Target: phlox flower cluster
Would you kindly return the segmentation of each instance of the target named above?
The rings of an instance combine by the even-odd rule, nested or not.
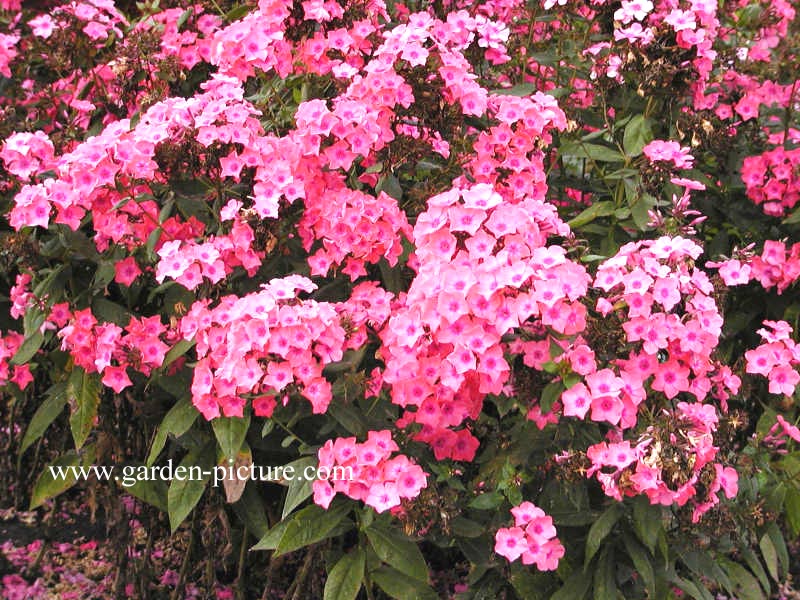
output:
[[[319,464],[318,469],[327,469],[332,473],[347,473],[341,469],[349,470],[348,476],[314,481],[312,485],[314,502],[327,509],[337,493],[362,501],[380,513],[400,506],[402,501],[416,498],[422,489],[427,488],[427,475],[422,468],[405,455],[395,454],[399,449],[388,430],[378,431],[369,431],[366,442],[358,443],[355,437],[328,440],[318,452]]]
[[[80,30],[94,42],[96,47],[101,48],[112,33],[118,38],[123,38],[122,29],[128,25],[124,17],[117,9],[112,0],[96,0],[74,1],[58,6],[49,14],[44,14],[31,21],[34,35],[47,39],[51,36],[54,30],[69,27],[72,18],[79,23]]]
[[[761,255],[749,256],[743,256],[718,262],[706,262],[707,267],[718,268],[720,276],[727,286],[744,285],[753,280],[757,280],[766,290],[777,287],[777,293],[781,294],[796,281],[800,278],[800,243],[796,243],[787,248],[786,242],[766,239]]]
[[[253,276],[260,266],[263,254],[253,250],[254,233],[251,227],[237,215],[228,235],[210,236],[201,244],[191,240],[173,240],[165,242],[157,252],[160,259],[156,269],[155,278],[161,284],[168,276],[192,291],[207,279],[212,283],[217,283],[223,279],[237,266],[242,266],[249,275]]]
[[[179,329],[184,339],[195,340],[198,360],[194,370],[191,388],[193,403],[208,420],[220,416],[242,416],[247,399],[251,397],[256,416],[271,416],[280,394],[287,403],[290,390],[296,390],[311,403],[314,414],[325,413],[332,397],[331,385],[321,373],[325,365],[342,359],[344,350],[364,343],[366,322],[380,322],[386,318],[390,295],[369,284],[358,285],[351,300],[340,305],[296,298],[299,292],[312,292],[316,287],[311,281],[297,274],[263,284],[261,291],[241,297],[225,296],[211,309],[207,300],[195,302],[180,322]]]
[[[29,383],[33,381],[33,376],[30,370],[30,365],[26,364],[18,365],[11,365],[10,360],[16,353],[24,341],[25,337],[21,334],[13,331],[9,331],[0,337],[0,385],[5,385],[10,382],[14,383],[21,389],[25,389]]]
[[[366,275],[365,263],[375,264],[384,256],[391,267],[395,265],[403,251],[401,233],[407,238],[411,238],[411,228],[404,213],[398,206],[397,201],[382,191],[376,196],[341,187],[326,195],[324,202],[309,203],[300,225],[299,232],[307,247],[311,247],[315,239],[322,239],[323,248],[308,258],[312,275],[326,276],[332,264],[346,263],[342,270],[353,280]]]
[[[690,169],[693,165],[694,158],[691,155],[691,149],[687,147],[681,147],[679,143],[674,141],[654,140],[643,147],[643,152],[650,162],[656,164],[663,164],[670,169]]]
[[[495,535],[495,552],[513,562],[520,558],[524,565],[535,565],[540,571],[547,571],[556,569],[559,561],[565,554],[565,549],[556,536],[557,533],[551,517],[531,502],[526,501],[511,509],[515,524],[513,528],[499,528]]]
[[[18,319],[23,317],[28,309],[34,305],[37,299],[30,289],[32,278],[31,273],[20,273],[15,277],[15,282],[10,291],[9,295],[12,305],[10,311],[11,318]]]
[[[790,423],[781,415],[777,415],[775,424],[770,429],[767,435],[762,442],[776,447],[782,445],[786,442],[785,438],[790,438],[796,442],[800,442],[800,428]]]
[[[58,330],[57,334],[61,341],[61,348],[71,354],[76,365],[81,367],[88,373],[101,373],[102,383],[118,393],[132,385],[127,368],[137,371],[146,376],[163,364],[166,355],[175,339],[175,332],[166,328],[159,316],[137,318],[133,316],[124,328],[112,323],[99,323],[89,308],[72,312],[66,303],[59,303],[51,308],[48,320]]]
[[[800,278],[800,241],[787,248],[787,243],[780,241],[766,240],[760,256],[754,256],[749,262],[751,270],[751,279],[755,279],[766,289],[777,288],[778,295],[782,293],[790,286]]]
[[[33,133],[26,132],[13,134],[5,139],[0,150],[0,158],[9,172],[23,180],[27,179],[33,175],[49,169],[53,166],[54,152],[53,144],[44,132],[37,131]]]
[[[773,394],[780,394],[790,397],[794,394],[797,386],[800,381],[800,344],[795,343],[791,337],[793,327],[784,321],[764,321],[765,328],[760,328],[758,332],[764,342],[756,348],[746,351],[745,356],[747,363],[745,372],[765,376],[769,381],[769,392]]]
[[[562,130],[566,127],[566,118],[554,98],[539,92],[529,97],[493,95],[489,98],[488,112],[497,121],[496,125],[480,133],[474,145],[474,153],[467,166],[468,171],[476,182],[491,184],[497,187],[501,194],[517,200],[527,196],[543,201],[546,189],[543,155],[536,143],[549,143],[551,139],[550,128]]]
[[[778,217],[783,216],[795,207],[800,199],[800,148],[788,150],[779,147],[756,156],[749,156],[744,159],[741,172],[747,195],[754,203],[762,207],[766,214]]]
[[[252,275],[261,263],[259,254],[252,249],[253,231],[242,219],[235,220],[230,234],[216,236],[199,245],[193,239],[203,233],[203,225],[193,217],[183,223],[177,215],[159,223],[158,206],[147,192],[147,186],[132,189],[139,192],[117,208],[121,197],[114,187],[115,183],[141,179],[158,179],[155,153],[158,143],[180,139],[190,131],[202,145],[209,146],[215,142],[249,143],[261,131],[252,106],[242,100],[243,91],[235,81],[216,76],[203,85],[205,92],[188,99],[171,99],[152,106],[132,130],[127,119],[107,126],[100,135],[91,138],[56,160],[57,178],[24,187],[17,196],[9,220],[17,230],[23,226],[48,226],[52,204],[58,212],[55,221],[76,229],[87,210],[92,211],[97,249],[104,252],[110,242],[127,244],[130,248],[144,244],[156,228],[161,227],[162,233],[155,247],[162,260],[155,271],[159,282],[166,277],[181,278],[181,282],[191,290],[201,283],[204,276],[215,283],[240,264]]]
[[[12,76],[10,68],[10,63],[18,56],[17,48],[17,44],[20,40],[20,36],[16,34],[6,34],[0,33],[0,75],[10,78]]]
[[[545,203],[528,198],[518,203],[503,202],[503,197],[490,185],[481,183],[460,189],[456,188],[430,198],[428,209],[418,217],[414,230],[418,271],[407,294],[402,297],[382,335],[382,356],[386,364],[383,381],[391,386],[392,402],[408,409],[400,424],[418,423],[423,426],[416,438],[431,445],[438,459],[472,460],[478,443],[464,428],[457,433],[448,430],[478,416],[485,393],[501,393],[511,370],[504,357],[502,337],[535,316],[556,331],[569,335],[581,331],[585,324],[585,307],[577,301],[588,288],[589,278],[584,268],[566,260],[563,248],[546,246],[547,231],[567,230]]]
[[[178,57],[182,67],[189,69],[202,62],[210,62],[212,43],[212,34],[218,30],[223,21],[218,15],[205,13],[202,5],[198,4],[193,6],[169,8],[154,14],[138,22],[132,32],[150,31],[158,27],[161,50],[160,55],[153,58]],[[187,21],[194,21],[196,31],[186,25]],[[185,22],[179,28],[179,20],[183,17]],[[186,11],[190,11],[190,17],[185,17]]]
[[[682,393],[691,393],[701,402],[710,394],[724,403],[730,395],[738,392],[740,379],[711,356],[718,343],[723,321],[713,297],[713,286],[704,272],[694,267],[694,261],[703,250],[686,238],[664,236],[659,239],[627,244],[613,257],[600,265],[593,286],[607,293],[598,300],[596,308],[606,318],[614,313],[621,320],[626,340],[632,349],[628,357],[615,359],[612,366],[595,371],[583,370],[585,382],[576,383],[562,394],[563,415],[583,418],[591,409],[591,419],[630,429],[636,424],[638,407],[648,395],[645,385],[671,399]]]
[[[709,0],[691,0],[687,3],[654,3],[649,0],[622,0],[621,5],[614,13],[615,26],[614,33],[614,42],[625,42],[645,48],[666,33],[665,28],[674,33],[677,46],[682,49],[696,51],[690,62],[698,78],[691,84],[696,109],[709,108],[706,91],[717,53],[713,46],[720,27],[717,3]],[[605,75],[621,82],[623,78],[620,70],[624,63],[626,49],[603,42],[598,44],[608,44],[610,52],[605,58]],[[598,69],[593,67],[591,74],[594,79],[598,76]],[[597,51],[603,48],[597,45]]]
[[[684,506],[693,499],[693,522],[697,522],[703,514],[719,502],[718,492],[722,491],[728,499],[735,497],[738,490],[738,475],[735,469],[713,462],[719,449],[714,443],[713,435],[717,427],[718,419],[715,407],[709,404],[679,402],[673,412],[665,411],[660,424],[649,427],[633,447],[629,441],[603,442],[590,446],[585,454],[591,463],[586,477],[596,477],[607,495],[620,501],[626,496],[646,495],[652,504]]]

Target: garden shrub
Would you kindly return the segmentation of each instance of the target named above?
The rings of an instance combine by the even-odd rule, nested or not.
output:
[[[277,557],[314,548],[325,557],[325,598],[437,598],[430,567],[453,574],[459,598],[713,598],[717,592],[745,600],[767,597],[787,581],[800,524],[799,394],[800,164],[800,26],[795,5],[786,1],[486,0],[478,3],[365,0],[123,3],[89,0],[35,7],[5,0],[0,15],[0,122],[4,215],[0,264],[5,292],[0,368],[13,451],[38,479],[7,497],[39,508],[79,482],[55,479],[44,465],[110,464],[144,469],[175,459],[186,467],[275,465],[353,467],[353,481],[226,482],[141,480],[130,486],[100,481],[108,504],[126,493],[168,515],[172,531],[188,525],[216,497],[242,543]]]

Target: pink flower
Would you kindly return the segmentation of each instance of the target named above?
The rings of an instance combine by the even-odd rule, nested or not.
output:
[[[769,381],[769,392],[773,394],[783,394],[787,396],[792,396],[798,383],[800,382],[800,374],[790,366],[786,365],[780,365],[772,369],[768,375]]]
[[[739,261],[734,259],[723,262],[719,267],[719,273],[725,284],[730,286],[737,285],[743,285],[749,283],[751,268],[749,264],[743,264]]]
[[[139,276],[142,272],[137,263],[134,257],[128,257],[120,261],[116,262],[114,266],[115,270],[115,280],[116,282],[129,287]]]
[[[513,562],[519,558],[527,549],[527,545],[525,539],[525,531],[519,527],[502,528],[497,531],[495,537],[495,552]]]
[[[577,383],[561,394],[561,401],[563,405],[563,412],[564,416],[574,416],[580,419],[583,419],[591,406],[592,402],[589,391],[583,383]]]
[[[628,23],[633,20],[642,21],[653,9],[653,3],[649,0],[622,0],[622,6],[614,14],[614,19],[624,23]]]
[[[120,393],[124,389],[132,385],[132,383],[126,372],[126,368],[121,366],[108,366],[104,369],[103,374],[102,383],[108,387],[112,388],[116,393]]]

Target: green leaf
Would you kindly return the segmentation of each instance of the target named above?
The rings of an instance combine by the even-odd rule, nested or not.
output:
[[[58,495],[71,488],[78,481],[77,474],[69,467],[77,467],[81,464],[81,460],[78,454],[74,451],[69,451],[48,464],[39,476],[34,486],[29,509],[32,510],[42,505],[45,501]],[[65,470],[63,472],[64,477],[54,476],[51,466],[55,469],[62,466]]]
[[[714,598],[709,591],[708,591],[701,585],[693,581],[681,578],[673,574],[669,581],[696,600],[714,600]]]
[[[624,162],[625,159],[618,149],[603,145],[570,140],[564,143],[559,149],[560,155],[571,156],[578,158],[585,158],[600,162]]]
[[[509,88],[502,88],[491,90],[491,93],[497,95],[508,95],[522,97],[530,96],[537,91],[536,85],[529,83],[521,83]]]
[[[276,547],[274,556],[291,552],[318,542],[331,536],[349,513],[351,509],[350,503],[342,502],[331,506],[327,511],[314,504],[290,515],[288,524]]]
[[[504,497],[498,492],[494,491],[479,495],[469,502],[468,507],[483,510],[493,510],[502,504]]]
[[[794,536],[800,535],[800,490],[793,488],[789,488],[786,492],[786,498],[784,501],[784,508],[786,516],[786,520],[789,525],[789,532]]]
[[[100,398],[101,385],[98,373],[86,373],[80,366],[74,366],[67,383],[66,390],[66,397],[71,409],[71,413],[69,421],[76,449],[77,451],[82,447],[91,431],[97,414]]]
[[[146,466],[151,466],[155,461],[163,449],[170,434],[179,437],[189,429],[196,419],[199,413],[188,398],[184,397],[176,402],[167,413],[161,423],[153,439],[152,445],[146,461]]]
[[[234,511],[237,515],[244,523],[251,534],[259,539],[263,538],[269,530],[269,523],[266,516],[260,495],[257,493],[255,485],[246,485],[243,495],[238,501],[231,505]]]
[[[123,327],[130,323],[131,315],[125,308],[118,304],[101,297],[96,297],[92,303],[92,311],[99,321],[106,322],[110,322]]]
[[[638,229],[641,231],[645,231],[648,227],[650,220],[649,211],[654,208],[657,202],[655,198],[649,194],[644,193],[637,198],[630,204],[631,216]]]
[[[422,582],[428,582],[428,568],[424,558],[416,543],[409,540],[402,534],[374,523],[366,529],[366,534],[374,550],[381,560],[407,576]]]
[[[261,536],[259,540],[250,550],[275,550],[289,525],[291,520],[278,521],[274,526]],[[261,502],[260,497],[259,500],[259,505]],[[306,507],[310,509],[312,507]]]
[[[147,480],[134,477],[132,485],[125,485],[121,478],[119,481],[123,487],[124,491],[153,506],[165,512],[168,512],[168,491],[166,482],[158,479]],[[141,468],[147,468],[143,464]]]
[[[625,128],[623,139],[623,147],[627,156],[632,157],[639,156],[642,152],[643,147],[653,139],[653,133],[648,120],[642,114],[637,114],[632,117]]]
[[[477,537],[485,533],[485,526],[461,516],[455,516],[450,523],[450,527],[453,534],[460,537],[471,538]]]
[[[193,509],[199,501],[203,494],[209,478],[205,473],[210,471],[213,465],[213,450],[210,444],[199,451],[189,453],[175,470],[175,475],[168,489],[167,500],[169,517],[172,533],[176,530]]]
[[[720,563],[729,576],[735,587],[736,596],[738,600],[764,600],[765,596],[756,578],[745,568],[739,564],[729,560],[725,560]]]
[[[250,424],[250,415],[241,418],[237,417],[218,417],[212,420],[211,422],[214,433],[224,458],[229,459],[235,459],[241,450]]]
[[[782,221],[783,225],[789,225],[800,224],[800,206],[792,212],[787,218]]]
[[[656,505],[651,505],[648,499],[643,496],[639,496],[633,499],[633,525],[638,538],[642,541],[652,554],[654,554],[660,531],[663,529],[662,518],[662,510],[660,506]]]
[[[176,29],[178,32],[193,14],[193,8],[188,8],[181,14],[176,23]]]
[[[351,405],[336,400],[330,403],[327,412],[349,433],[358,437],[365,437],[368,429],[363,419],[363,414],[357,410]]]
[[[225,21],[229,23],[240,19],[247,15],[251,11],[251,7],[246,3],[233,7],[225,16]]]
[[[605,539],[610,533],[622,514],[619,504],[612,504],[593,524],[590,529],[587,538],[585,555],[584,568],[588,565],[599,549]]]
[[[457,538],[456,543],[459,549],[466,558],[474,565],[484,567],[489,564],[491,557],[491,552],[493,541],[489,535],[485,534],[474,538]]]
[[[44,336],[40,331],[36,331],[31,335],[27,336],[10,361],[11,365],[20,365],[28,363],[33,357],[42,345],[44,341]]]
[[[31,419],[21,443],[19,453],[20,457],[33,443],[41,437],[49,426],[62,412],[67,402],[65,382],[59,382],[50,387],[45,394],[45,398],[41,405],[39,406]]]
[[[775,581],[779,581],[779,568],[777,554],[775,547],[769,535],[765,533],[761,538],[759,542],[759,546],[766,565],[770,575]],[[767,585],[766,590],[770,589]]]
[[[306,467],[316,467],[318,463],[317,459],[313,457],[304,457],[286,465],[287,467],[291,466],[300,476],[295,477],[289,480],[287,491],[281,518],[283,519],[295,509],[301,503],[312,494],[312,485],[313,481],[302,476]]]
[[[768,590],[771,588],[769,578],[755,552],[748,546],[744,546],[739,548],[741,555],[749,568],[755,575],[764,590]],[[728,584],[725,588],[731,593],[735,593],[735,587],[728,577]]]
[[[788,572],[790,567],[790,561],[783,533],[776,523],[770,522],[766,528],[766,532],[770,539],[775,550],[780,566],[784,573]]]
[[[99,263],[94,275],[93,284],[92,284],[95,289],[103,290],[115,277],[115,263],[111,260],[104,260]]]
[[[549,597],[548,589],[552,584],[552,577],[544,573],[533,571],[527,567],[516,562],[511,564],[511,571],[509,579],[514,589],[517,593],[519,597],[525,600],[544,600]]]
[[[565,389],[562,381],[553,381],[545,386],[542,392],[539,402],[542,413],[548,413],[551,411],[553,403],[560,398],[561,394]]]
[[[595,220],[596,218],[609,216],[615,212],[615,204],[610,201],[601,201],[593,204],[584,210],[574,218],[567,223],[573,229],[579,228]]]
[[[582,569],[578,568],[573,571],[562,587],[551,596],[549,600],[583,600],[587,595],[592,584],[592,574]]]
[[[379,179],[375,187],[376,194],[382,191],[396,200],[402,200],[403,196],[403,190],[397,177],[393,175],[385,175]]]
[[[438,600],[439,596],[431,587],[424,583],[417,580],[411,579],[404,574],[387,566],[384,566],[371,573],[371,579],[389,596],[397,600]]]
[[[637,572],[642,579],[646,588],[651,596],[655,597],[656,587],[655,574],[650,556],[645,548],[636,539],[625,533],[623,540],[628,555],[631,559]]]
[[[188,340],[182,339],[175,344],[166,354],[162,365],[162,369],[166,369],[170,365],[176,360],[187,352],[196,345],[196,340]]]
[[[617,598],[617,588],[615,578],[615,573],[614,554],[607,546],[603,551],[594,573],[593,582],[594,582],[593,591],[594,600],[613,600]]]
[[[324,589],[324,600],[355,600],[361,587],[365,569],[366,555],[363,549],[357,547],[355,550],[341,557],[328,574]]]

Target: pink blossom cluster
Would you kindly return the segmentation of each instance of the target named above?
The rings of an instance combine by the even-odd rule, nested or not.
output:
[[[796,243],[789,247],[783,241],[766,240],[760,256],[754,256],[749,262],[751,279],[756,279],[766,290],[776,286],[779,295],[800,278],[800,242]]]
[[[682,393],[692,393],[700,402],[710,394],[723,402],[739,391],[740,379],[711,357],[718,343],[723,321],[713,297],[713,286],[704,272],[694,267],[694,261],[703,250],[686,238],[664,236],[659,239],[627,244],[613,257],[600,265],[593,286],[607,293],[597,301],[597,310],[606,318],[614,312],[621,320],[626,340],[632,349],[628,357],[615,359],[612,366],[595,371],[591,360],[586,368],[575,371],[585,378],[562,393],[563,415],[583,418],[591,410],[591,419],[630,429],[636,424],[638,407],[648,395],[645,385],[671,399]]]
[[[172,342],[175,334],[163,325],[159,316],[137,318],[133,316],[124,328],[112,323],[99,323],[89,308],[71,312],[65,302],[53,306],[48,320],[59,329],[57,334],[61,341],[61,349],[70,352],[76,365],[80,366],[88,373],[101,373],[103,384],[118,393],[132,384],[126,369],[130,368],[147,376],[155,369],[161,366],[170,347],[164,340]]]
[[[775,446],[783,445],[786,441],[785,438],[790,438],[796,442],[800,442],[800,429],[798,426],[788,422],[782,415],[776,415],[776,423],[770,429],[768,433],[763,439],[763,443]]]
[[[93,0],[79,1],[73,0],[72,2],[58,6],[50,13],[39,16],[33,21],[34,34],[45,39],[52,35],[53,30],[68,27],[70,23],[69,17],[75,19],[80,25],[81,31],[93,41],[99,49],[113,33],[118,39],[123,37],[122,29],[128,25],[124,17],[115,6],[113,0]]]
[[[13,319],[20,319],[25,315],[29,308],[33,307],[37,302],[37,298],[30,289],[32,278],[31,273],[20,273],[15,278],[15,282],[10,291],[9,298],[12,303],[10,314]]]
[[[0,33],[0,75],[10,78],[12,76],[10,68],[10,64],[18,55],[17,47],[20,37],[18,34],[8,34]]]
[[[176,239],[164,242],[157,252],[160,259],[156,269],[155,278],[160,284],[168,277],[176,281],[188,289],[194,290],[207,279],[213,284],[220,282],[236,267],[241,265],[249,275],[253,276],[261,265],[263,254],[252,249],[255,236],[251,227],[237,216],[234,221],[230,231],[227,235],[209,236],[202,244],[191,240]]]
[[[413,232],[416,247],[417,275],[382,332],[382,356],[387,365],[382,379],[391,386],[393,402],[408,409],[400,424],[418,423],[423,426],[416,438],[431,444],[438,459],[471,460],[478,442],[465,429],[458,433],[447,430],[478,416],[485,393],[500,393],[507,381],[510,368],[504,357],[503,335],[513,331],[532,317],[538,317],[555,331],[568,335],[583,330],[585,307],[577,301],[587,290],[589,278],[584,268],[565,259],[563,248],[546,246],[547,232],[567,229],[545,203],[528,198],[515,204],[507,201],[489,184],[479,183],[463,188],[454,188],[430,198],[427,211],[419,215]]]
[[[643,153],[648,158],[651,163],[667,165],[669,169],[690,169],[693,165],[694,159],[691,154],[691,149],[687,147],[681,147],[679,143],[674,141],[654,140],[643,147]]]
[[[754,349],[749,350],[744,354],[747,362],[746,372],[767,377],[769,381],[769,392],[773,394],[781,394],[792,397],[800,380],[800,344],[795,343],[791,336],[793,327],[784,321],[764,321],[764,325],[770,329],[762,328],[757,331],[765,342]]]
[[[677,46],[686,50],[694,49],[695,54],[691,62],[698,78],[692,85],[696,109],[709,108],[706,88],[718,53],[713,47],[720,25],[717,15],[718,5],[710,0],[690,0],[689,6],[679,7],[677,3],[654,3],[649,0],[622,0],[621,5],[614,13],[615,26],[614,41],[639,45],[644,47],[648,46],[668,28],[674,33]],[[607,42],[598,42],[595,46],[595,53],[608,48],[611,52],[604,57],[606,75],[621,82],[623,78],[620,71],[625,53],[624,47],[616,47]],[[591,74],[594,79],[598,76],[598,69],[593,66]]]
[[[521,557],[523,564],[530,565],[535,564],[540,571],[556,570],[560,559],[565,555],[565,549],[556,536],[557,533],[551,517],[547,515],[539,508],[528,500],[511,509],[515,524],[513,528],[499,528],[495,535],[495,552],[513,562]]]
[[[353,499],[362,501],[380,513],[400,506],[403,500],[416,498],[422,489],[427,488],[427,475],[422,468],[405,455],[395,454],[399,449],[388,430],[378,431],[369,431],[365,442],[360,443],[353,437],[328,440],[318,451],[318,473],[325,470],[329,473],[341,473],[346,476],[315,480],[312,485],[314,502],[327,509],[336,494],[340,493]]]
[[[626,496],[646,495],[652,504],[683,506],[694,498],[693,522],[697,522],[703,514],[719,502],[718,492],[722,490],[727,498],[734,498],[738,490],[738,475],[735,469],[713,462],[719,450],[714,444],[713,436],[718,424],[716,409],[710,404],[678,402],[675,412],[668,416],[669,431],[658,431],[653,425],[641,436],[634,447],[629,441],[602,442],[589,447],[586,454],[592,465],[587,472],[587,477],[596,477],[607,495],[620,501]],[[709,474],[711,481],[703,481],[705,471]]]
[[[495,95],[489,97],[487,111],[497,123],[478,135],[474,145],[474,153],[467,167],[475,182],[495,185],[502,195],[512,198],[514,202],[527,196],[544,201],[546,189],[543,152],[537,148],[537,139],[546,144],[551,141],[550,129],[560,130],[566,128],[566,117],[554,98],[538,91],[530,97]]]
[[[304,215],[299,232],[307,247],[311,247],[315,239],[322,239],[323,247],[308,258],[312,275],[326,276],[332,264],[346,263],[342,270],[353,280],[366,275],[365,263],[378,263],[382,256],[386,258],[390,266],[395,266],[403,250],[401,233],[407,238],[411,238],[411,228],[404,213],[393,198],[382,192],[375,196],[342,187],[328,194],[323,202],[310,204]]]
[[[203,225],[193,217],[183,223],[176,215],[160,224],[157,205],[145,186],[133,186],[121,206],[115,184],[135,180],[159,180],[154,159],[157,146],[164,141],[179,141],[190,132],[204,147],[216,142],[250,144],[261,131],[252,105],[242,100],[243,92],[237,82],[217,76],[202,85],[206,92],[188,99],[171,99],[152,106],[132,130],[128,119],[112,123],[99,135],[91,138],[55,161],[58,177],[39,184],[24,186],[17,196],[10,217],[11,224],[18,229],[26,225],[48,226],[52,204],[57,208],[56,223],[64,223],[76,230],[87,210],[92,211],[97,249],[104,252],[110,242],[125,243],[130,248],[144,244],[158,227],[163,231],[155,247],[164,262],[157,267],[157,278],[182,276],[182,283],[193,290],[204,277],[216,282],[240,264],[252,275],[262,259],[252,248],[253,232],[245,222],[236,219],[229,235],[217,235],[200,246],[193,239],[203,233]]]
[[[29,364],[15,365],[10,365],[10,360],[14,356],[21,346],[25,339],[24,335],[13,331],[9,331],[0,337],[0,385],[5,385],[9,382],[13,382],[21,389],[25,389],[33,380]]]
[[[288,401],[290,391],[295,389],[311,403],[314,413],[325,413],[332,398],[331,385],[321,373],[325,365],[341,360],[348,345],[348,333],[343,326],[341,315],[335,304],[297,299],[299,292],[311,293],[316,287],[310,280],[298,275],[291,275],[282,279],[273,279],[258,292],[239,297],[233,295],[225,296],[212,308],[208,300],[196,301],[181,320],[179,328],[184,339],[196,341],[197,364],[194,369],[191,388],[193,403],[208,420],[220,416],[242,416],[247,399],[253,397],[254,413],[259,416],[270,416],[276,404],[275,396],[282,394],[284,402]],[[361,322],[384,315],[388,301],[386,296],[367,286],[360,289],[355,301],[339,310],[346,311],[348,305],[363,311],[355,322],[356,330]],[[356,339],[363,342],[363,335]]]
[[[9,172],[23,180],[40,173],[51,168],[54,157],[54,147],[47,135],[42,131],[37,131],[33,133],[26,132],[13,134],[5,139],[0,150],[0,156]]]
[[[133,31],[135,32],[152,30],[158,28],[161,48],[164,57],[177,56],[182,67],[189,69],[202,62],[210,62],[213,35],[221,26],[222,20],[218,15],[206,13],[201,3],[192,6],[171,8],[166,9],[138,22]],[[184,21],[183,26],[179,27],[179,21],[182,17]],[[185,11],[191,11],[187,19]]]
[[[788,150],[779,147],[756,156],[749,156],[744,159],[741,172],[742,179],[745,184],[747,196],[756,204],[762,207],[766,214],[777,217],[782,216],[795,207],[800,199],[800,148]]]

